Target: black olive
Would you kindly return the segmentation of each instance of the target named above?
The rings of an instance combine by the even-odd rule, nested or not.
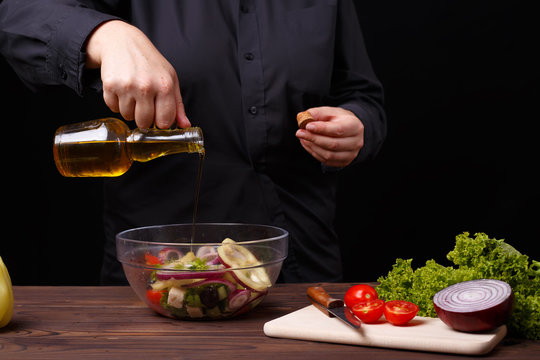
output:
[[[219,301],[219,295],[217,289],[213,286],[206,286],[206,287],[202,289],[199,295],[202,303],[203,304],[208,308],[213,308],[218,305]]]

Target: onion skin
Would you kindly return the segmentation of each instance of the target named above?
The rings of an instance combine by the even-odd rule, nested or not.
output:
[[[455,330],[465,332],[480,332],[492,330],[506,323],[510,316],[513,308],[514,295],[511,288],[506,297],[499,302],[493,303],[493,306],[486,306],[485,308],[468,311],[464,310],[458,311],[454,311],[444,308],[446,304],[438,299],[438,294],[447,290],[451,286],[434,295],[433,304],[436,312],[441,321]],[[484,281],[496,281],[487,279],[481,279],[468,281],[460,284],[469,283],[472,285]]]

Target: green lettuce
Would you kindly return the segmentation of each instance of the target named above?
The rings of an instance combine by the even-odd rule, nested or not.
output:
[[[530,339],[540,339],[540,263],[536,261],[529,261],[528,256],[524,255],[503,240],[493,239],[483,233],[477,233],[474,237],[470,237],[468,232],[456,236],[455,248],[447,254],[447,258],[452,262],[454,266],[444,266],[433,260],[428,260],[424,266],[413,269],[412,264],[412,259],[397,259],[390,272],[385,276],[381,276],[378,280],[379,284],[377,288],[380,297],[389,300],[406,300],[417,304],[419,308],[418,316],[437,317],[431,300],[438,291],[456,283],[469,280],[487,278],[505,281],[512,287],[515,297],[513,313],[507,325],[509,332],[512,336]]]

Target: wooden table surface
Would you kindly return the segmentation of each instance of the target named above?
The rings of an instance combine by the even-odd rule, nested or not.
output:
[[[145,306],[129,287],[14,286],[15,306],[12,322],[0,331],[0,359],[123,359],[238,359],[336,359],[454,359],[460,356],[434,353],[416,352],[266,337],[262,326],[267,322],[308,305],[305,294],[307,287],[314,284],[278,284],[271,291],[268,297],[250,313],[231,320],[204,322],[174,320],[160,316]],[[538,359],[540,355],[540,342],[505,338],[487,357],[491,359]],[[322,284],[332,294],[342,296],[350,284]]]

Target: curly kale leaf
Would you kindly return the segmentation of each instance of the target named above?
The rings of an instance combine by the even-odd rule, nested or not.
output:
[[[391,271],[388,273],[386,277],[381,277],[378,279],[379,285],[377,286],[377,290],[379,297],[383,298],[387,301],[394,300],[404,300],[410,298],[412,295],[412,287],[414,271],[411,264],[413,259],[406,260],[398,258],[393,266]]]
[[[465,233],[456,236],[456,244],[454,249],[448,253],[447,258],[455,264],[460,269],[473,269],[477,274],[477,278],[490,278],[505,281],[514,287],[518,284],[528,281],[529,277],[529,258],[525,255],[523,255],[513,247],[502,240],[492,239],[483,233],[477,233],[474,238],[469,237],[469,233]]]
[[[538,277],[532,279],[527,283],[520,284],[513,289],[515,295],[513,312],[507,325],[510,335],[517,337],[529,339],[540,339],[540,278]]]

